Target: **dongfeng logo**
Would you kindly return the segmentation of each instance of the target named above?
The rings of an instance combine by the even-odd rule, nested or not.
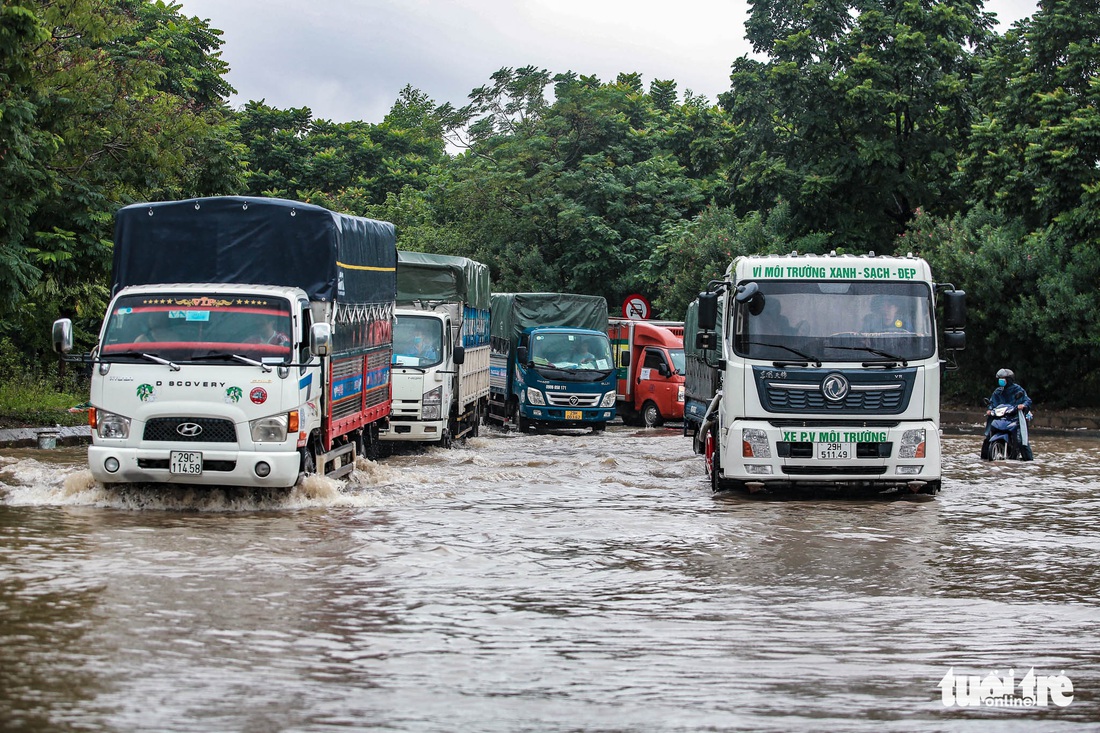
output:
[[[185,422],[178,425],[176,429],[178,434],[184,437],[196,437],[202,433],[203,429],[201,425],[190,422]]]
[[[827,376],[823,382],[821,389],[824,396],[828,401],[837,402],[843,400],[848,394],[850,385],[847,380],[843,375],[834,373]]]

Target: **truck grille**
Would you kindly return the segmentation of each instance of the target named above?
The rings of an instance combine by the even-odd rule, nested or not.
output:
[[[917,370],[911,367],[882,371],[815,369],[790,369],[782,370],[753,367],[753,375],[762,405],[768,412],[807,415],[826,415],[847,417],[895,415],[905,411],[915,388]],[[827,399],[825,390],[832,390],[838,399]]]
[[[232,421],[222,419],[199,417],[164,417],[150,419],[144,427],[143,440],[155,442],[237,443],[235,427]]]
[[[586,394],[558,393],[546,392],[548,401],[550,406],[571,407],[595,407],[598,403],[602,395],[600,394]]]

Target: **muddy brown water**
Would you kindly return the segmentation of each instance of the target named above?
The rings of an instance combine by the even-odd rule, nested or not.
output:
[[[106,489],[89,479],[84,448],[0,450],[0,731],[396,731],[1003,730],[1079,730],[1100,724],[1100,440],[1086,436],[1037,436],[1035,463],[989,464],[977,460],[977,437],[945,435],[945,488],[934,501],[779,501],[711,494],[700,461],[679,431],[612,427],[606,434],[522,435],[487,431],[463,447],[362,461],[347,483],[316,479],[292,491]],[[944,704],[944,679],[987,683],[985,705]],[[1028,675],[1061,691],[1060,704],[1026,697],[1020,683]]]

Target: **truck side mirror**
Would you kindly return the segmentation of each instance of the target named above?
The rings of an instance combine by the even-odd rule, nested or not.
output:
[[[620,367],[629,367],[631,359],[629,350],[624,350],[620,352]]]
[[[671,373],[667,365],[663,363],[658,366],[658,373],[663,377],[670,377]]]
[[[961,329],[965,327],[967,317],[966,298],[965,291],[959,290],[944,291],[944,328],[948,330],[954,330]]]
[[[71,319],[66,318],[55,320],[52,329],[52,342],[53,350],[58,353],[65,354],[71,351],[73,344],[73,331]]]
[[[945,349],[953,351],[961,351],[965,349],[966,341],[966,336],[964,331],[948,331],[944,333],[944,343]]]
[[[526,346],[519,346],[516,351],[518,363],[525,365],[527,364],[528,350]]]
[[[749,313],[753,316],[757,316],[763,311],[765,303],[765,299],[763,294],[759,292],[759,286],[754,282],[750,282],[737,287],[735,299],[737,303],[747,303]]]
[[[332,349],[332,331],[330,323],[314,323],[311,328],[309,346],[310,352],[313,356],[322,357],[330,356]]]
[[[698,300],[698,311],[697,313],[699,329],[706,331],[714,330],[717,320],[718,294],[713,292],[699,293]]]
[[[697,349],[702,350],[714,350],[717,345],[717,334],[712,331],[701,331],[696,334],[696,339],[695,344]]]
[[[456,366],[464,364],[464,358],[465,350],[463,346],[455,346],[453,352],[453,362]]]

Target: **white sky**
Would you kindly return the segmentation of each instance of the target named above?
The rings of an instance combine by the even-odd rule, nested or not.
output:
[[[713,101],[728,88],[731,61],[750,52],[742,27],[749,11],[747,0],[683,0],[661,3],[638,0],[179,0],[182,14],[210,20],[210,26],[223,31],[222,57],[231,67],[227,80],[239,93],[229,100],[234,108],[261,98],[275,108],[309,107],[317,120],[381,122],[406,84],[421,90],[436,102],[464,106],[472,89],[489,83],[491,74],[502,67],[536,66],[554,73],[571,71],[612,82],[620,72],[639,72],[647,88],[652,79],[674,79],[682,96],[688,89]],[[1002,31],[1015,21],[1036,12],[1037,0],[987,0],[986,9],[997,14]]]

